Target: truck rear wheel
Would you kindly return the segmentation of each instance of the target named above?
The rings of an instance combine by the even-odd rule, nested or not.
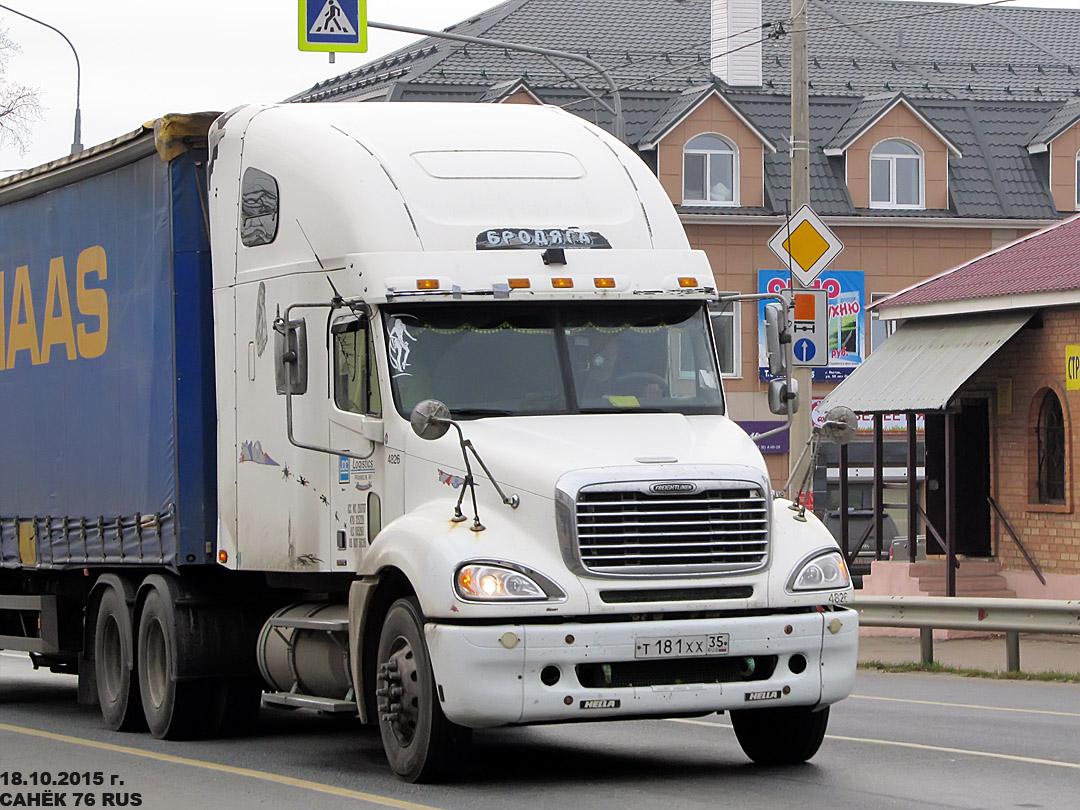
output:
[[[745,754],[758,765],[788,765],[802,763],[812,758],[817,752],[824,738],[828,722],[829,707],[815,711],[810,707],[784,707],[778,708],[730,711],[731,720],[737,738]]]
[[[134,663],[134,640],[131,615],[123,597],[111,586],[104,590],[99,601],[95,623],[94,646],[94,660],[97,695],[103,718],[110,729],[117,731],[138,731],[146,728],[140,699],[139,684]]]
[[[409,782],[428,782],[447,777],[467,749],[471,738],[471,730],[448,721],[440,708],[433,672],[423,633],[423,619],[418,603],[412,598],[398,600],[392,604],[382,625],[377,658],[377,692],[381,738],[390,766],[396,775]]]
[[[138,637],[138,663],[139,685],[144,713],[151,733],[159,739],[186,739],[203,735],[212,730],[221,720],[215,711],[214,690],[216,683],[210,680],[178,680],[178,649],[175,610],[170,594],[151,587],[144,601],[140,617]]]

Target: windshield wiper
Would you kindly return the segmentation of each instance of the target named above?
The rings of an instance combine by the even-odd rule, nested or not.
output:
[[[514,415],[514,411],[503,409],[479,408],[453,408],[451,411],[454,417],[464,417],[462,418],[493,416],[510,416]]]
[[[580,413],[587,414],[598,413],[596,414],[615,413],[665,413],[669,412],[662,408],[650,407],[649,408],[632,406],[624,407],[616,407],[595,408],[583,408],[579,409]]]

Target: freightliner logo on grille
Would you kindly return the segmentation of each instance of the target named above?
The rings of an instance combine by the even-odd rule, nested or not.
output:
[[[696,484],[687,482],[658,482],[652,484],[649,488],[652,493],[671,493],[696,492],[698,488]]]

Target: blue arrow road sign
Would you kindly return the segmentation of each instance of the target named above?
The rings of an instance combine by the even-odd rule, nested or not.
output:
[[[816,347],[813,341],[804,338],[796,341],[793,348],[794,354],[796,359],[803,363],[807,363],[811,361],[816,353]]]

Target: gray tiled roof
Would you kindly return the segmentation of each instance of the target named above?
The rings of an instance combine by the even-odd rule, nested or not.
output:
[[[900,92],[964,157],[950,159],[950,216],[1047,219],[1058,217],[1049,192],[1045,156],[1028,154],[1026,146],[1080,108],[1080,10],[988,7],[889,0],[808,0],[811,94],[811,199],[822,215],[857,214],[845,187],[843,158],[826,158],[821,149],[847,140]],[[459,33],[581,53],[602,64],[622,90],[627,143],[649,142],[679,118],[710,87],[716,86],[779,150],[765,156],[766,211],[783,212],[790,198],[790,171],[786,149],[789,128],[790,42],[782,35],[762,41],[763,80],[760,88],[730,88],[718,83],[709,70],[709,0],[508,0],[446,30]],[[489,101],[505,84],[522,78],[543,102],[562,106],[610,130],[612,116],[541,56],[427,37],[346,74],[326,80],[290,98],[294,101],[384,97],[394,100]],[[766,35],[777,33],[790,15],[790,0],[762,0]],[[583,64],[564,62],[565,67],[603,97],[606,85]]]
[[[834,149],[842,149],[849,145],[861,132],[902,94],[896,93],[884,93],[865,97],[856,104],[848,118],[834,136],[826,143],[826,148]]]
[[[1055,138],[1077,121],[1080,117],[1080,99],[1075,99],[1063,105],[1051,115],[1035,134],[1027,143],[1027,147],[1039,147],[1043,149]]]

